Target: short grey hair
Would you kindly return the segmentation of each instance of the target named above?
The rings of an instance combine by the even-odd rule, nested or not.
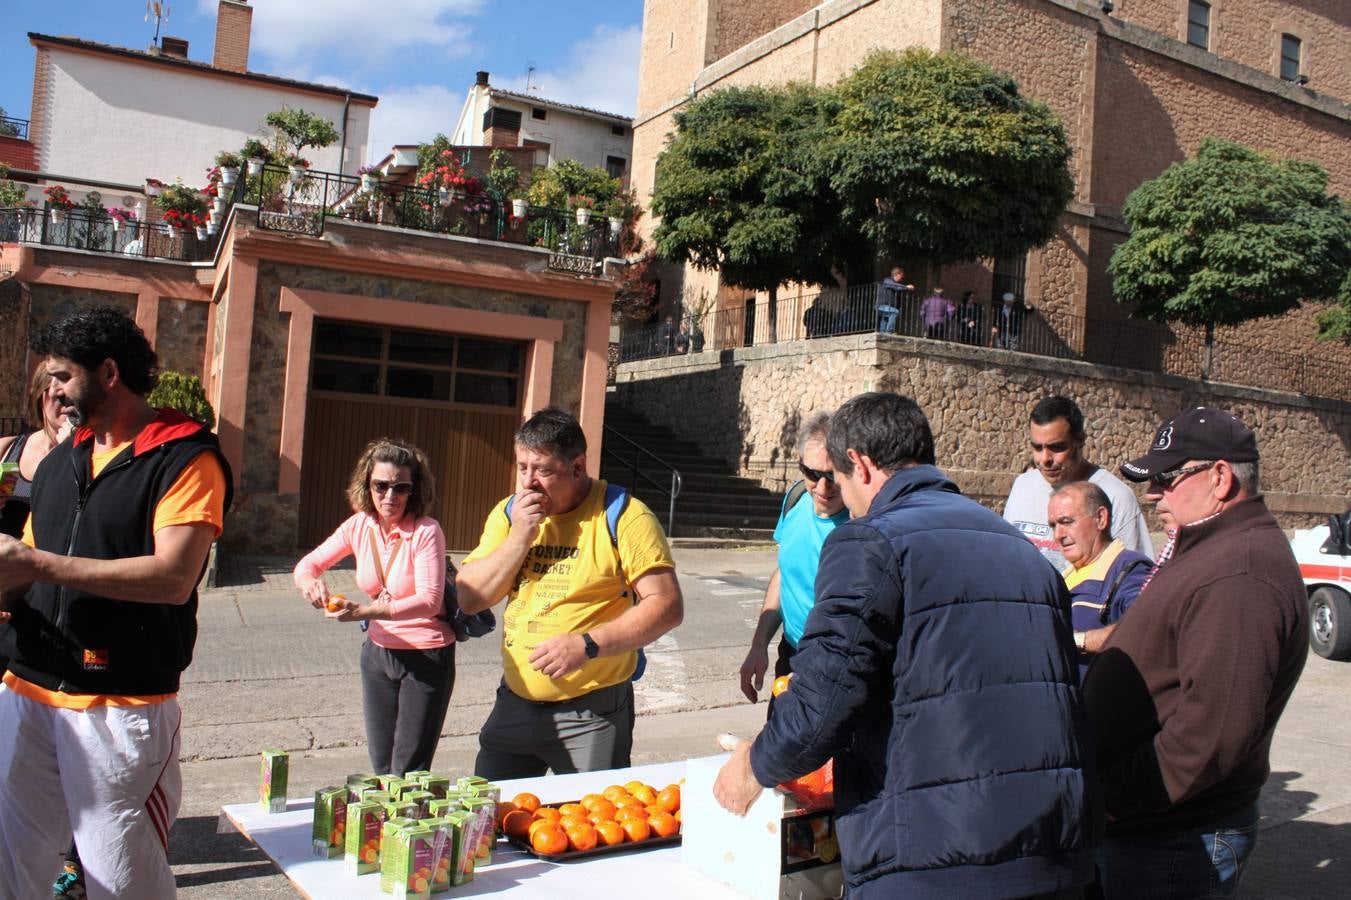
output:
[[[1247,496],[1253,496],[1260,493],[1260,470],[1259,461],[1232,462],[1226,461],[1233,473],[1236,480]]]
[[[832,414],[825,411],[818,411],[809,416],[805,424],[800,428],[797,449],[799,460],[803,456],[807,444],[813,440],[819,440],[824,444],[827,440],[829,433]]]
[[[1105,508],[1108,514],[1107,529],[1111,529],[1113,509],[1110,498],[1100,486],[1089,481],[1075,481],[1061,484],[1054,488],[1051,497],[1070,492],[1077,494],[1083,508],[1091,514],[1099,508]]]

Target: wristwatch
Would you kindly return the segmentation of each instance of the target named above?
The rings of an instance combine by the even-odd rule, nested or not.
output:
[[[585,654],[588,659],[594,659],[598,656],[600,647],[588,633],[583,633],[582,636],[585,648]]]
[[[1086,651],[1086,633],[1081,631],[1076,631],[1074,634],[1074,642],[1077,648],[1081,651]]]

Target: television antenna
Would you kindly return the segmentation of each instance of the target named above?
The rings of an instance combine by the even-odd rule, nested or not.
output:
[[[534,64],[529,64],[527,70],[526,77],[525,92],[530,93],[538,91],[538,85],[534,83],[534,78],[537,68]]]
[[[162,27],[168,21],[170,13],[169,3],[156,2],[156,0],[150,0],[147,4],[144,21],[149,22],[153,16],[156,26],[152,46],[158,47],[160,43],[160,35]]]

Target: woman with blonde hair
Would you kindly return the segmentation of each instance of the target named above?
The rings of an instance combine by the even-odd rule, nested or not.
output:
[[[368,634],[361,651],[363,710],[371,765],[378,774],[430,769],[454,683],[454,635],[442,611],[446,573],[445,540],[440,524],[428,515],[435,500],[435,484],[425,452],[403,441],[383,438],[370,442],[357,461],[346,493],[354,513],[327,539],[295,566],[295,584],[309,603],[339,622],[361,621]],[[330,593],[321,575],[349,554],[356,557],[356,582],[370,601],[362,604]]]

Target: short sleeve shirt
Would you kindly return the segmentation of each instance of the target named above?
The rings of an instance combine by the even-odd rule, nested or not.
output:
[[[849,519],[848,509],[843,509],[832,517],[822,517],[816,514],[810,494],[804,492],[791,507],[782,513],[773,536],[779,547],[777,559],[780,579],[780,608],[785,638],[795,648],[802,635],[806,619],[814,603],[814,587],[822,547],[831,530]]]

